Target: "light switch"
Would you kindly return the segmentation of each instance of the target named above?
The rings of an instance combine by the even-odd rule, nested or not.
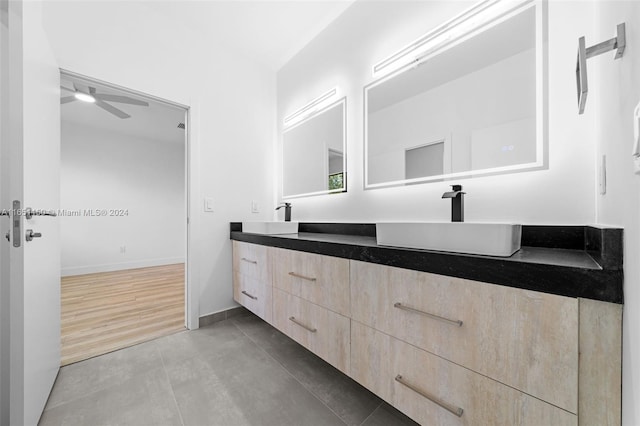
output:
[[[204,200],[204,211],[207,212],[212,212],[214,211],[213,204],[213,199],[208,197],[205,197]]]
[[[252,200],[251,203],[251,212],[254,213],[259,213],[259,208],[258,203],[256,200]]]

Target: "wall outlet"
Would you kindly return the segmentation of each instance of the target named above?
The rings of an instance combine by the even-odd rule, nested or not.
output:
[[[126,252],[126,246],[120,246],[120,252],[121,254],[125,254]]]
[[[252,200],[251,203],[251,212],[254,213],[259,213],[259,208],[258,203],[256,200]]]

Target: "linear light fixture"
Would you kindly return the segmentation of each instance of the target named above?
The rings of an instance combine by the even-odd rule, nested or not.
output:
[[[309,114],[313,112],[318,109],[319,105],[336,95],[338,91],[337,87],[336,87],[316,98],[304,106],[284,118],[284,125],[287,126]]]
[[[373,76],[379,75],[383,72],[392,71],[412,63],[419,63],[441,47],[463,36],[470,31],[496,18],[525,4],[532,2],[534,0],[520,0],[516,1],[504,0],[483,0],[432,30],[373,66],[372,71]]]

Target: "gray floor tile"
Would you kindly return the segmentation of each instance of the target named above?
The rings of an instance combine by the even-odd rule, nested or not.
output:
[[[301,425],[345,425],[336,415],[308,391],[273,359],[247,338],[233,341],[235,347],[231,351],[221,348],[205,357],[194,357],[167,365],[168,373],[185,425],[263,425],[268,426]]]
[[[105,388],[120,384],[138,375],[153,369],[162,368],[162,361],[157,347],[151,342],[145,343],[66,366],[61,368],[48,401],[46,408],[51,408]]]
[[[385,402],[361,425],[364,426],[419,426],[419,424],[415,422],[408,417]]]
[[[175,361],[183,360],[195,356],[202,356],[219,351],[225,348],[233,348],[233,341],[239,339],[244,339],[245,335],[230,321],[221,321],[214,324],[192,331],[187,331],[160,338],[154,341],[161,353],[165,363]]]
[[[280,363],[300,382],[338,415],[346,424],[355,426],[360,425],[383,401],[354,381],[256,316],[233,319],[236,325],[262,348]]]
[[[252,315],[235,317],[191,332],[183,332],[66,367],[61,371],[41,421],[41,425],[87,424],[158,425],[259,425],[263,426],[310,425],[410,425],[415,424],[356,383],[257,317]]]
[[[167,376],[163,368],[156,368],[134,376],[120,384],[106,388],[64,404],[45,410],[39,424],[40,426],[71,425],[182,425],[180,415],[173,397]]]

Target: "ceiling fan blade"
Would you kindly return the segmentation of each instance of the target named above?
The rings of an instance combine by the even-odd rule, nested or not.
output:
[[[114,107],[99,99],[96,99],[95,104],[97,106],[118,117],[122,119],[130,118],[130,115],[127,114],[119,109]]]
[[[89,87],[81,83],[75,82],[74,81],[73,85],[76,90],[76,92],[81,92],[86,94],[90,94]]]
[[[75,93],[75,90],[73,89],[71,89],[61,85],[60,88],[67,91]]]
[[[106,101],[122,103],[134,105],[145,106],[149,106],[149,103],[144,101],[139,100],[126,96],[107,94],[94,94],[94,98]]]
[[[60,101],[61,104],[64,104],[75,101],[77,100],[75,96],[67,96],[61,98]]]

